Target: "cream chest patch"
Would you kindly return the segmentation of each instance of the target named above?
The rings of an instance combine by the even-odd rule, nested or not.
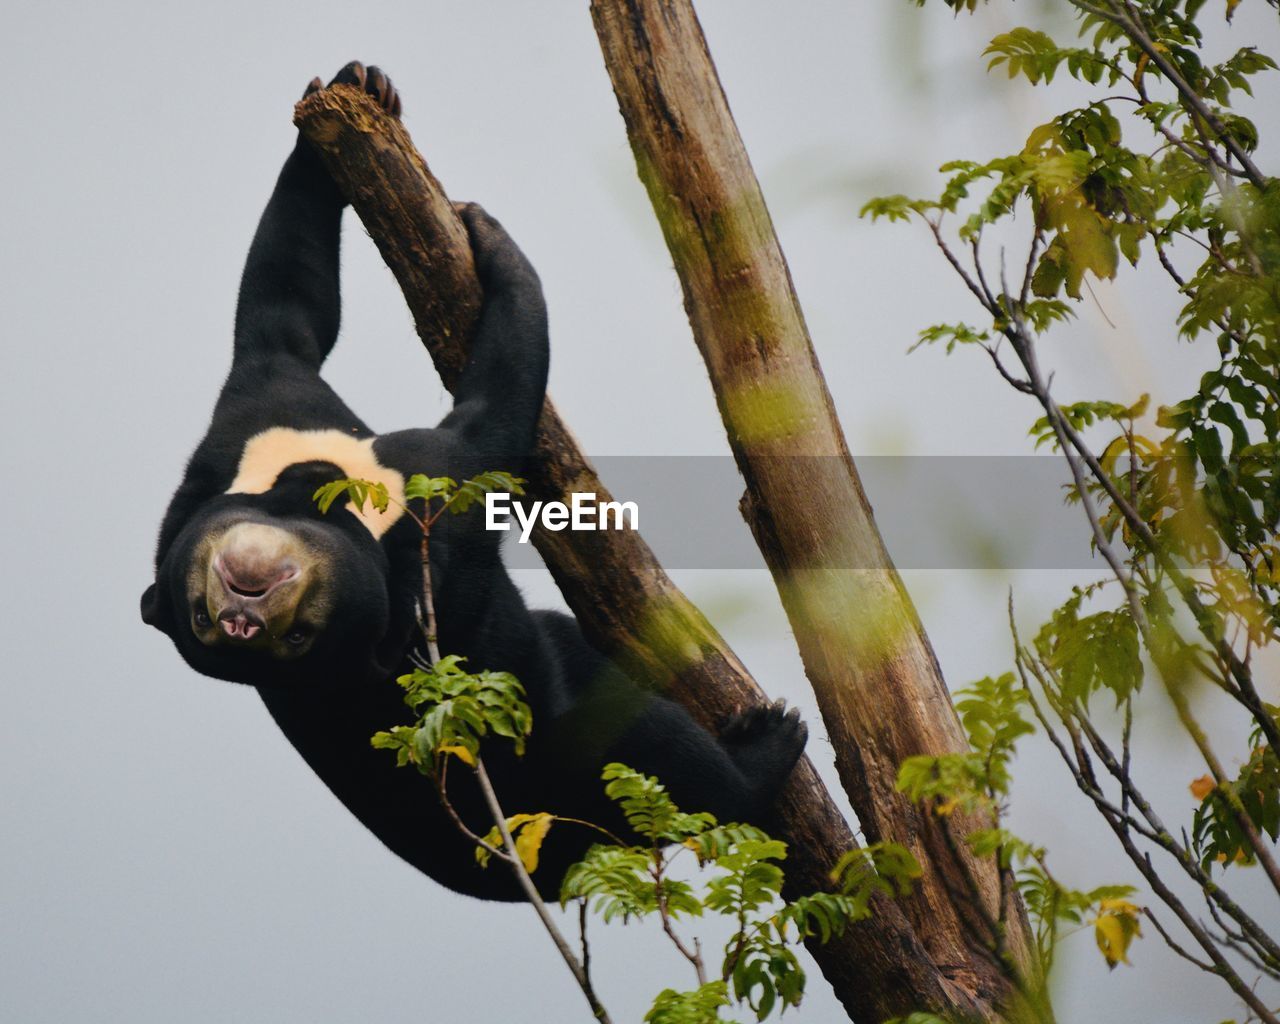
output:
[[[235,478],[226,493],[263,493],[270,489],[281,472],[290,465],[311,461],[326,461],[336,464],[347,477],[368,480],[384,484],[393,499],[403,501],[404,478],[401,473],[379,463],[373,451],[373,438],[357,439],[335,429],[299,431],[291,428],[275,427],[253,436],[245,445]],[[385,513],[378,513],[368,502],[360,511],[347,504],[347,511],[357,516],[375,538],[380,538],[404,513],[397,505],[391,503]]]

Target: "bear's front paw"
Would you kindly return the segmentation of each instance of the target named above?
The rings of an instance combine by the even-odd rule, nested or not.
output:
[[[453,202],[453,207],[468,231],[477,274],[486,289],[494,284],[522,282],[538,286],[537,274],[499,222],[475,202]]]
[[[351,85],[361,89],[371,97],[387,112],[393,116],[399,117],[401,113],[401,100],[390,78],[377,66],[365,67],[360,61],[353,61],[344,66],[335,76],[328,85],[342,84]],[[304,93],[304,98],[324,88],[321,79],[317,77],[310,82]]]

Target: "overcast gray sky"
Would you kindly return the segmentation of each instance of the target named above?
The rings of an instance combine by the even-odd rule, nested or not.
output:
[[[406,123],[452,197],[484,202],[540,268],[553,322],[551,392],[588,452],[598,455],[724,454],[725,443],[665,250],[634,169],[584,1],[471,2],[103,4],[10,0],[5,6],[3,329],[4,480],[4,714],[0,716],[0,992],[6,1021],[341,1022],[394,1013],[401,1020],[586,1021],[583,1001],[526,908],[480,904],[449,893],[402,864],[345,813],[279,734],[250,689],[197,677],[137,615],[160,516],[227,370],[235,290],[248,240],[292,139],[291,108],[306,82],[357,58],[386,68],[404,97]],[[919,327],[976,313],[922,232],[858,221],[857,207],[875,193],[930,191],[941,161],[1009,151],[1065,100],[987,77],[979,56],[987,38],[1045,5],[998,3],[975,19],[953,19],[940,3],[698,0],[711,50],[771,208],[824,369],[855,454],[1026,454],[1033,411],[978,359],[905,352]],[[344,331],[326,375],[377,430],[433,423],[447,406],[390,275],[355,222],[344,232]],[[1153,275],[1131,288],[1095,288],[1114,329],[1091,306],[1049,356],[1062,396],[1176,400],[1214,353],[1167,340],[1172,300]],[[1082,577],[1068,572],[911,571],[909,583],[952,687],[1009,666],[1003,599],[1012,583],[1027,623],[1037,622]],[[1153,936],[1135,946],[1132,967],[1106,972],[1087,932],[1066,943],[1059,1001],[1063,1024],[1089,1020],[1214,1021],[1234,1014],[1233,1002],[1205,977],[1172,965]],[[769,691],[801,703],[814,727],[811,751],[830,779],[829,752],[768,574],[761,568],[676,572]],[[1061,877],[1082,887],[1131,878],[1056,762],[1031,743],[1020,761],[1012,825],[1048,847]],[[598,987],[618,1020],[638,1020],[659,988],[691,983],[659,935],[637,926],[596,930]],[[1202,772],[1159,706],[1145,711],[1148,774],[1175,819],[1190,813],[1185,783]],[[837,1021],[840,1014],[816,968],[799,1022]],[[1233,43],[1276,40],[1274,19],[1244,8]],[[530,569],[519,577],[533,604],[560,602],[545,574]],[[743,529],[726,494],[725,529]]]

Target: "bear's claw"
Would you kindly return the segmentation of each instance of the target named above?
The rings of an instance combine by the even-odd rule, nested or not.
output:
[[[367,67],[358,61],[352,61],[343,67],[334,77],[329,85],[341,84],[352,85],[364,91],[387,112],[393,116],[399,117],[402,109],[400,97],[391,80],[379,67],[371,65]],[[304,98],[324,88],[321,79],[315,77],[308,85],[304,93]]]

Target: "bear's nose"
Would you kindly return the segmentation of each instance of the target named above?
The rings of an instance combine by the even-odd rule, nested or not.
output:
[[[254,622],[243,612],[227,611],[220,619],[220,623],[227,636],[234,639],[249,640],[263,628],[259,623]]]

